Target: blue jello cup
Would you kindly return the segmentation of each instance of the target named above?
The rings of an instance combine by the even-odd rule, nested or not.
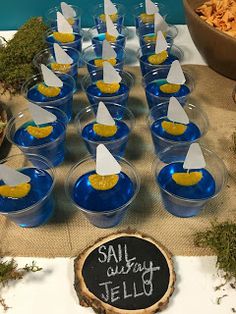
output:
[[[150,23],[154,23],[154,15],[150,15],[146,18],[149,18],[145,21],[142,20],[140,16],[141,14],[146,13],[145,2],[142,2],[134,6],[133,11],[135,26],[137,30],[138,30],[140,26],[142,26],[148,22]],[[159,9],[159,13],[164,19],[167,15],[167,12],[165,7],[166,6],[161,3],[157,2],[154,2],[158,8]]]
[[[51,106],[59,109],[66,113],[67,117],[68,117],[68,121],[70,121],[72,116],[73,96],[73,94],[75,90],[75,82],[72,76],[71,76],[67,74],[62,74],[58,72],[55,72],[60,79],[61,79],[63,83],[63,87],[65,88],[64,93],[63,95],[55,97],[50,98],[43,95],[39,98],[34,95],[34,98],[30,92],[33,88],[37,88],[38,84],[43,82],[42,74],[38,74],[33,76],[25,82],[22,86],[22,95],[29,101],[38,105],[42,107],[49,106]]]
[[[183,71],[186,81],[181,89],[181,91],[177,93],[169,94],[168,93],[164,94],[165,93],[158,94],[158,88],[153,89],[153,84],[157,86],[167,83],[166,79],[168,75],[169,71],[169,68],[168,68],[162,67],[164,68],[158,68],[151,71],[144,75],[142,82],[145,89],[147,102],[150,109],[154,106],[158,104],[160,104],[167,101],[173,96],[177,98],[180,103],[184,106],[185,102],[186,104],[187,99],[194,88],[194,83],[193,79],[189,73],[184,70]]]
[[[94,93],[96,92],[93,87],[94,87],[96,82],[100,80],[103,80],[103,73],[102,69],[97,71],[93,71],[88,74],[84,76],[81,83],[83,91],[86,93],[90,104],[96,104],[100,102],[100,101],[105,102],[112,102],[118,104],[122,106],[126,106],[128,101],[129,92],[133,85],[134,81],[132,76],[128,72],[121,70],[116,70],[118,71],[122,79],[120,83],[120,86],[122,86],[122,90],[119,95],[109,94],[103,94],[100,92],[96,94]]]
[[[94,60],[98,59],[102,59],[102,54],[100,49],[96,49],[96,45],[92,45],[83,50],[82,55],[82,59],[83,61],[86,65],[89,73],[93,71],[99,70],[102,68],[100,67],[99,67],[94,64]],[[116,69],[123,70],[126,54],[126,50],[121,46],[111,43],[112,48],[113,48],[117,55],[116,60],[118,61],[117,62],[114,66]]]
[[[47,223],[52,216],[54,211],[54,206],[53,191],[55,183],[55,171],[51,162],[44,157],[32,154],[25,155],[21,154],[17,154],[0,161],[0,163],[10,167],[27,175],[31,178],[30,184],[32,185],[29,194],[21,199],[14,199],[0,196],[0,214],[11,220],[19,226],[27,228],[40,226]],[[2,180],[0,185],[3,185]]]
[[[170,68],[172,62],[176,60],[180,62],[182,62],[184,56],[184,52],[177,46],[168,44],[168,50],[167,48],[168,56],[168,62],[164,62],[163,64],[155,65],[148,62],[147,58],[151,55],[155,54],[155,43],[148,43],[138,49],[137,54],[137,58],[139,59],[141,71],[143,76],[149,72],[157,68]]]
[[[136,169],[129,162],[122,158],[118,158],[118,161],[122,168],[122,173],[129,177],[133,185],[133,192],[130,198],[121,206],[108,210],[107,211],[105,207],[103,211],[97,211],[96,208],[92,209],[84,208],[80,204],[76,202],[74,193],[75,191],[75,185],[79,178],[92,171],[96,170],[96,160],[92,157],[87,157],[76,164],[69,172],[66,177],[65,188],[66,193],[71,202],[75,205],[74,206],[82,212],[91,224],[99,228],[110,228],[115,226],[119,224],[122,220],[127,211],[128,207],[134,200],[139,191],[140,187],[140,180]],[[106,203],[109,204],[111,200],[109,197],[106,197],[106,191],[101,191],[103,194],[104,199],[106,199]],[[88,195],[86,190],[83,192]],[[87,184],[88,188],[90,187],[90,184]],[[120,194],[118,198],[122,197]]]
[[[167,119],[167,115],[169,102],[166,102],[155,106],[151,108],[148,117],[148,122],[151,133],[156,155],[158,156],[164,150],[174,145],[178,145],[181,143],[188,143],[190,144],[194,142],[198,141],[204,137],[208,130],[209,126],[209,122],[206,113],[201,110],[198,106],[191,104],[187,102],[184,106],[184,109],[189,118],[190,123],[186,132],[189,135],[185,135],[185,139],[180,140],[178,136],[174,140],[174,136],[172,139],[166,138],[165,133],[159,132],[154,129],[154,124],[157,123],[158,125],[158,120]]]
[[[105,104],[109,112],[115,121],[119,131],[120,135],[119,137],[115,139],[111,138],[99,137],[99,139],[91,138],[92,124],[96,122],[96,116],[98,104],[86,107],[79,112],[75,118],[75,125],[78,133],[83,139],[86,146],[88,150],[91,155],[96,155],[96,147],[100,144],[104,144],[111,154],[121,157],[125,154],[125,149],[126,149],[129,136],[134,126],[135,120],[133,113],[127,108],[114,103],[106,103]]]
[[[45,37],[46,43],[47,43],[49,47],[53,47],[53,44],[56,43],[60,45],[61,46],[65,46],[73,48],[79,51],[80,52],[82,52],[82,45],[83,37],[83,33],[82,31],[78,32],[73,32],[73,33],[75,37],[74,41],[70,42],[61,42],[56,40],[53,35],[53,32],[57,32],[57,28],[51,28],[46,32]]]
[[[61,46],[66,53],[73,59],[73,62],[68,70],[66,66],[60,70],[54,70],[51,65],[51,64],[56,62],[55,60],[55,56],[53,47],[48,48],[41,51],[34,57],[33,62],[34,66],[39,69],[40,72],[41,68],[41,64],[45,65],[50,69],[55,72],[58,72],[63,74],[65,73],[71,75],[74,79],[76,83],[77,86],[78,82],[78,69],[80,65],[80,53],[76,49],[69,47],[65,46]],[[76,92],[76,87],[75,90]]]
[[[154,24],[146,24],[142,26],[141,26],[137,32],[137,35],[139,39],[140,47],[141,47],[148,43],[155,43],[156,41],[154,29]],[[169,25],[167,31],[164,33],[163,33],[168,44],[172,45],[174,40],[176,37],[178,33],[178,31],[176,27],[172,25]]]
[[[70,5],[74,10],[76,12],[76,16],[73,18],[68,19],[68,22],[72,25],[74,33],[75,32],[80,32],[81,28],[81,21],[82,9],[77,6],[73,5]],[[59,5],[48,10],[45,17],[46,17],[46,21],[49,26],[49,27],[54,28],[52,27],[57,27],[57,12],[61,12],[61,7],[60,9]]]
[[[29,109],[26,109],[20,112],[16,115],[11,118],[7,126],[6,134],[7,138],[11,143],[15,145],[26,155],[31,154],[40,155],[49,160],[50,160],[53,166],[56,166],[60,164],[64,161],[65,149],[65,143],[66,131],[68,119],[65,113],[57,108],[47,106],[43,108],[56,115],[57,119],[53,126],[56,133],[52,140],[49,135],[43,142],[41,142],[37,145],[36,141],[31,147],[24,137],[25,135],[20,133],[19,130],[26,128],[33,120]],[[35,166],[39,166],[36,163]]]
[[[159,159],[154,164],[154,169],[155,179],[160,190],[165,209],[171,214],[177,217],[186,218],[196,216],[200,213],[207,203],[217,196],[221,192],[227,181],[227,170],[222,160],[212,151],[205,147],[201,146],[202,151],[206,162],[206,168],[200,170],[204,176],[198,184],[200,184],[198,193],[198,197],[193,198],[189,198],[190,193],[194,186],[190,187],[184,187],[185,197],[178,195],[179,191],[177,187],[173,182],[171,177],[177,164],[183,164],[190,146],[189,142],[173,146],[172,146],[159,153]],[[183,194],[183,187],[181,190]],[[197,169],[192,171],[198,171]]]
[[[88,38],[91,40],[93,45],[95,45],[96,53],[98,54],[102,54],[102,43],[105,38],[106,28],[104,31],[104,27],[99,26],[95,26],[91,28],[90,28],[87,33]],[[121,46],[124,48],[125,48],[127,37],[128,39],[128,30],[126,27],[122,26],[120,33],[119,31],[120,35],[119,35],[114,43],[115,44]]]
[[[106,30],[106,24],[104,10],[104,3],[100,3],[94,7],[93,13],[93,17],[95,25],[96,26],[103,30],[104,33]],[[117,15],[115,16],[110,16],[113,23],[117,25],[117,28],[119,32],[122,30],[122,26],[124,25],[125,9],[125,7],[121,4],[115,3],[113,2],[117,9]]]

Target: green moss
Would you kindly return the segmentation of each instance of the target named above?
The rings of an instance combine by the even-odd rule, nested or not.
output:
[[[18,31],[12,39],[4,46],[0,47],[0,82],[2,85],[4,91],[8,90],[12,93],[16,93],[20,91],[22,83],[30,77],[31,75],[36,73],[36,69],[33,68],[32,61],[36,54],[47,47],[44,36],[47,29],[47,26],[42,22],[40,18],[35,17],[26,22]]]

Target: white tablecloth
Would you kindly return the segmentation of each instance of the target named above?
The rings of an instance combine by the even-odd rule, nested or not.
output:
[[[38,273],[29,274],[22,280],[1,290],[1,294],[6,300],[7,304],[11,307],[7,313],[10,314],[72,314],[93,314],[92,309],[80,307],[76,294],[73,287],[74,278],[73,269],[73,259],[65,258],[45,259],[47,258],[15,258],[21,267],[33,260],[44,269]],[[233,313],[232,308],[236,308],[236,291],[227,286],[219,292],[214,292],[214,287],[223,281],[216,276],[215,257],[189,257],[177,256],[173,258],[177,275],[175,291],[166,310],[162,313],[169,314],[228,314]],[[177,26],[179,33],[174,43],[184,50],[185,55],[183,63],[188,64],[206,64],[194,46],[187,28],[184,24]],[[135,57],[135,53],[138,48],[138,42],[136,36],[133,36],[127,43],[129,65],[139,65]],[[10,39],[15,32],[9,31],[7,32],[0,32],[0,36]],[[223,295],[228,295],[221,300],[220,306],[217,303],[217,298]],[[134,28],[130,28],[131,31],[134,35]],[[84,47],[90,44],[85,42]],[[4,311],[0,308],[0,313]]]

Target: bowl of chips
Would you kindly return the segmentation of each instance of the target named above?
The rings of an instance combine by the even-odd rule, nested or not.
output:
[[[199,51],[209,66],[210,67],[221,74],[230,78],[236,80],[236,0],[183,0],[186,17],[186,21],[192,38]]]

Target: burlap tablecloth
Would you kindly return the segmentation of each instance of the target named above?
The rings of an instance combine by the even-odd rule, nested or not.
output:
[[[55,215],[47,225],[38,228],[28,229],[20,228],[4,217],[0,215],[0,251],[5,254],[15,256],[35,256],[39,257],[74,256],[97,239],[110,233],[130,227],[150,235],[159,241],[175,255],[211,255],[210,251],[206,249],[196,248],[193,243],[193,234],[198,231],[202,231],[209,227],[214,218],[220,221],[235,219],[236,197],[236,155],[233,151],[232,133],[236,130],[236,107],[232,99],[232,92],[235,82],[220,75],[205,66],[193,65],[184,66],[192,75],[195,81],[195,88],[191,97],[192,102],[200,106],[208,115],[210,122],[210,128],[203,142],[216,152],[224,161],[229,172],[229,179],[226,187],[219,197],[211,201],[198,217],[184,219],[175,217],[166,212],[163,207],[159,191],[156,185],[151,168],[152,163],[155,157],[149,129],[148,129],[145,118],[148,111],[144,92],[141,83],[141,76],[139,68],[127,68],[135,77],[136,83],[130,95],[129,106],[133,111],[136,117],[136,125],[129,141],[128,149],[125,157],[136,166],[141,178],[141,189],[135,201],[130,207],[126,217],[120,225],[114,228],[106,230],[92,227],[80,211],[76,210],[66,197],[64,191],[64,182],[66,174],[73,164],[86,155],[86,150],[82,141],[78,136],[72,122],[68,127],[67,138],[67,153],[65,162],[57,168],[55,195],[56,201]],[[24,100],[21,96],[10,98],[5,96],[1,99],[5,104],[9,111],[14,113],[19,111],[26,105]],[[89,104],[84,93],[80,92],[75,95],[74,108],[75,113],[83,106]],[[6,155],[18,152],[17,148],[5,142],[0,151],[1,159]],[[82,69],[81,74],[85,73]]]

